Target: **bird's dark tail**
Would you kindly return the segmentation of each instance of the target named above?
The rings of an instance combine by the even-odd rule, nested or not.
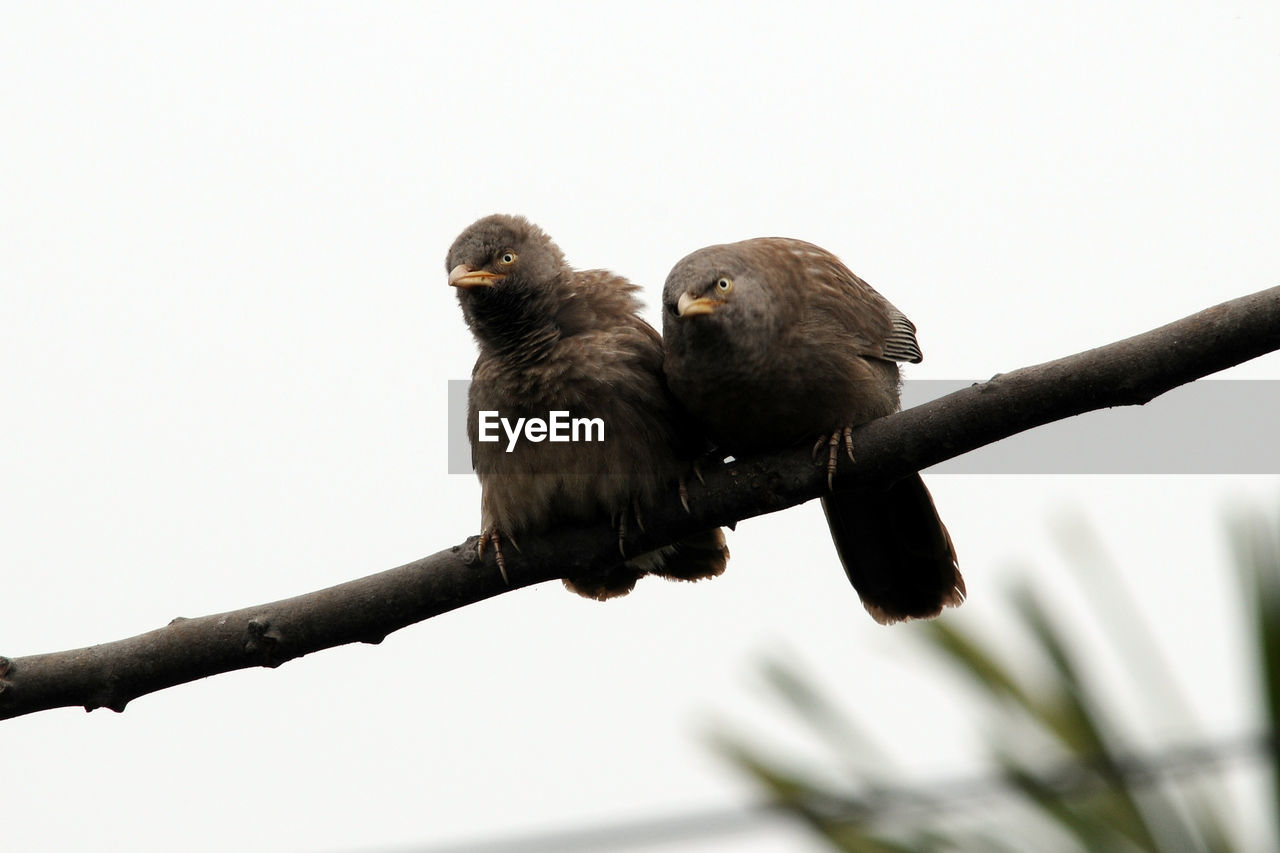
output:
[[[608,570],[564,579],[564,585],[571,591],[581,596],[602,601],[628,594],[640,577],[651,574],[673,580],[693,581],[715,577],[723,573],[730,556],[723,533],[718,527],[707,531],[691,535],[673,544],[638,556],[612,567]]]
[[[821,499],[837,552],[848,576],[868,612],[881,624],[937,616],[945,606],[959,606],[965,599],[965,587],[951,539],[919,474],[914,474],[892,484],[887,490],[865,493],[836,493]]]
[[[663,562],[650,570],[652,573],[671,580],[693,581],[715,577],[723,573],[727,564],[729,553],[723,532],[719,527],[686,537],[677,542],[669,549],[662,549]]]

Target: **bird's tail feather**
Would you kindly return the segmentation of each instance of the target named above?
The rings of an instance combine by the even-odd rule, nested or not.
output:
[[[888,489],[869,493],[850,492],[827,495],[822,500],[837,553],[850,580],[869,613],[881,624],[937,616],[945,606],[959,606],[965,599],[965,587],[951,539],[919,474],[914,474],[892,484]]]
[[[663,549],[664,558],[660,564],[650,569],[650,573],[672,580],[694,581],[719,576],[725,569],[730,554],[721,528],[712,529],[691,535],[677,542],[669,549]]]
[[[694,581],[717,576],[724,572],[730,554],[723,533],[718,527],[687,537],[673,544],[637,556],[605,571],[564,579],[564,585],[571,591],[581,596],[603,601],[630,593],[639,577],[650,574],[673,580]]]

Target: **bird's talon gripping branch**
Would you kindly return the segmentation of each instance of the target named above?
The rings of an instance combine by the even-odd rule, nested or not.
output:
[[[839,449],[843,445],[846,454],[851,462],[856,462],[853,452],[852,427],[845,427],[835,431],[829,436],[820,436],[813,449],[810,457],[816,460],[817,450],[826,443],[828,447],[827,474],[829,490],[833,490],[833,480],[837,467]]]
[[[846,453],[851,463],[857,463],[853,451],[852,428],[847,426],[843,431],[843,442]]]
[[[477,556],[482,558],[488,541],[492,541],[494,548],[495,560],[503,580],[509,587],[510,581],[506,569],[504,557],[501,550],[501,537],[497,529],[481,532],[476,548]],[[519,547],[512,538],[512,543],[519,551]]]
[[[829,439],[826,440],[828,451],[828,455],[826,467],[828,486],[829,491],[833,490],[833,479],[837,466],[838,453],[839,431],[837,430],[830,435]]]
[[[837,467],[839,435],[838,430],[831,435],[829,446],[829,452],[827,464],[827,470],[828,490],[833,491],[833,480]]]

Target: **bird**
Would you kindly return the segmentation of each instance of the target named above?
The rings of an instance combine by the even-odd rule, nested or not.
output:
[[[915,328],[909,319],[829,251],[803,240],[770,237],[704,247],[684,257],[671,270],[663,290],[664,369],[670,389],[720,449],[733,456],[780,449],[815,439],[814,454],[826,447],[829,483],[841,444],[852,459],[851,428],[900,409],[900,363],[922,361]],[[960,605],[967,594],[952,541],[918,472],[866,492],[832,492],[821,499],[840,562],[867,611],[881,624],[938,616],[944,607]]]
[[[473,465],[481,486],[480,553],[492,542],[505,580],[504,539],[519,547],[520,536],[543,531],[561,522],[587,522],[608,516],[618,525],[620,549],[629,521],[642,525],[645,511],[679,490],[684,498],[683,478],[702,449],[697,428],[670,395],[661,368],[663,354],[660,334],[639,316],[638,286],[606,269],[575,270],[546,232],[522,216],[496,214],[479,219],[461,232],[448,250],[445,267],[479,351],[469,388],[468,429]],[[656,551],[622,560],[608,570],[563,579],[569,590],[598,601],[625,595],[644,574],[654,574],[677,580],[697,580],[722,574],[729,556],[722,530],[714,527]],[[488,412],[511,423],[562,412],[588,423],[599,418],[600,430],[584,428],[577,441],[534,440],[526,430],[523,441],[482,441],[481,414]]]

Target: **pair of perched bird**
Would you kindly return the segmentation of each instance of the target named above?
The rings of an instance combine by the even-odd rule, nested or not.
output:
[[[830,472],[853,427],[899,409],[899,363],[921,361],[913,324],[827,250],[796,239],[764,238],[699,249],[676,264],[664,284],[662,337],[638,316],[637,286],[605,270],[574,270],[548,235],[525,218],[495,214],[471,224],[450,247],[445,266],[479,350],[470,388],[468,427],[475,469],[482,485],[482,547],[491,542],[502,561],[501,542],[569,520],[585,521],[610,515],[620,522],[675,494],[674,486],[710,441],[723,455],[780,449],[806,440],[826,449]],[[881,623],[930,617],[964,600],[964,585],[951,541],[918,474],[869,493],[832,493],[822,500],[840,560],[867,610]],[[624,562],[603,574],[565,579],[570,590],[600,600],[627,593],[644,573],[691,581],[721,574],[728,556],[721,530],[714,529]],[[476,414],[487,410],[513,421],[562,411],[603,422],[603,441],[507,443],[480,440]]]

